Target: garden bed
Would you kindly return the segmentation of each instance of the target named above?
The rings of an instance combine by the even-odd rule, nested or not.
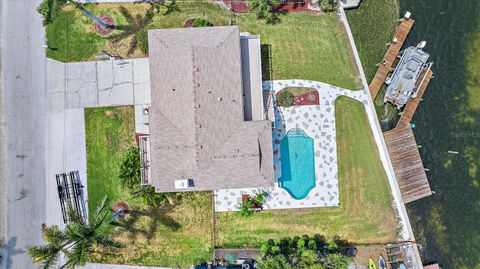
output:
[[[315,105],[319,105],[319,94],[317,90],[313,88],[301,87],[287,87],[278,92],[276,95],[277,104],[283,107],[296,106]]]

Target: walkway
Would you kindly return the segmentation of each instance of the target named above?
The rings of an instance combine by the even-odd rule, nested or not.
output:
[[[320,99],[320,105],[300,106],[286,108],[274,107],[275,116],[274,127],[272,132],[273,140],[275,175],[277,183],[281,177],[280,146],[280,141],[289,130],[298,126],[304,130],[308,136],[314,139],[316,185],[310,192],[306,198],[299,200],[292,198],[290,194],[275,183],[274,187],[256,189],[252,188],[215,190],[215,208],[216,212],[238,210],[238,206],[242,199],[242,194],[253,194],[262,190],[268,191],[269,195],[264,205],[264,209],[308,208],[313,207],[338,206],[339,202],[337,157],[335,122],[335,110],[334,103],[336,98],[340,96],[347,96],[357,100],[367,105],[369,96],[361,91],[352,91],[316,81],[296,80],[277,80],[264,82],[264,90],[271,90],[275,93],[286,87],[307,87],[316,89],[319,93]]]

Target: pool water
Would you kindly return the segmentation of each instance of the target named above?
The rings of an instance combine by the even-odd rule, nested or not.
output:
[[[315,188],[315,172],[314,149],[314,142],[312,138],[306,135],[304,131],[298,128],[296,128],[288,131],[288,132],[280,142],[281,166],[281,176],[279,182],[279,186],[285,189],[293,198],[298,200],[303,199],[307,196],[311,189]]]

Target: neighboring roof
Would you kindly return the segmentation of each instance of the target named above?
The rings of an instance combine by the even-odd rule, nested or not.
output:
[[[152,103],[149,114],[150,118],[150,140],[152,183],[158,192],[180,191],[174,188],[174,180],[193,179],[195,187],[186,190],[210,190],[215,189],[269,186],[273,184],[273,158],[271,136],[271,125],[269,121],[244,122],[239,29],[235,26],[214,27],[154,30],[148,31]]]

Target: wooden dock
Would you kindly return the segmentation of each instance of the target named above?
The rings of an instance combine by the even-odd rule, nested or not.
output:
[[[417,93],[417,97],[413,99],[410,99],[406,105],[400,118],[396,128],[400,128],[409,127],[412,118],[415,112],[428,85],[433,75],[432,69],[426,69],[421,75],[417,83],[416,87],[418,88]]]
[[[382,62],[379,66],[375,75],[369,86],[370,92],[373,100],[374,100],[378,92],[384,83],[386,78],[389,73],[396,58],[402,47],[404,42],[408,35],[414,23],[414,19],[403,19],[399,25],[395,34],[396,42],[392,42],[388,49]]]
[[[385,140],[400,189],[405,203],[412,202],[431,195],[432,193],[430,187],[424,168],[418,149],[417,144],[412,129],[408,127],[396,128],[390,131],[384,133]]]
[[[432,195],[430,187],[414,135],[410,125],[411,120],[433,75],[432,69],[428,68],[423,71],[418,80],[416,86],[417,90],[417,94],[416,98],[410,100],[405,107],[399,121],[394,129],[384,132],[384,136],[396,177],[398,183],[405,203],[412,202],[428,196]]]

